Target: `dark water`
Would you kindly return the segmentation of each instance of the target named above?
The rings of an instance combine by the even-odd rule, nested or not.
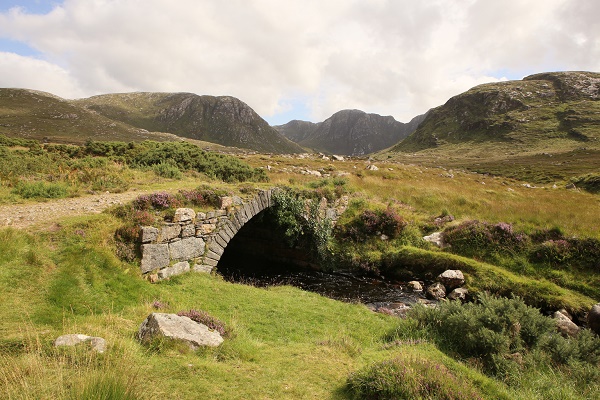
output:
[[[227,281],[239,283],[251,284],[255,286],[264,287],[278,285],[290,285],[334,299],[347,302],[359,302],[365,304],[373,304],[381,306],[394,303],[404,303],[409,304],[414,303],[425,296],[406,291],[406,285],[402,282],[387,281],[383,279],[360,276],[344,273],[330,273],[318,271],[283,268],[255,269],[239,269],[227,266],[219,266],[218,271]]]

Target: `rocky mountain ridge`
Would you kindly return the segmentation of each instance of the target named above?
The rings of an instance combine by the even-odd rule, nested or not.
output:
[[[455,147],[469,142],[474,148],[479,144],[493,144],[498,148],[505,147],[516,153],[520,153],[554,147],[569,148],[596,146],[600,144],[600,74],[589,72],[557,72],[531,75],[519,81],[509,81],[485,84],[477,86],[448,100],[445,104],[432,110],[412,135],[392,148],[392,152],[411,152]]]
[[[295,120],[283,125],[274,126],[282,135],[304,147],[327,153],[358,156],[367,154],[382,150],[395,144],[413,132],[424,118],[424,115],[417,116],[408,123],[397,122],[392,116],[381,116],[377,114],[371,114],[358,110],[343,110],[334,114],[323,122],[315,123],[304,121]]]

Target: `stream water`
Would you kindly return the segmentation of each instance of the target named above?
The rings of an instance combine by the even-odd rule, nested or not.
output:
[[[425,296],[421,293],[414,293],[406,290],[406,283],[402,282],[388,281],[383,279],[353,275],[348,273],[333,273],[309,270],[282,268],[247,268],[241,269],[229,266],[219,266],[218,270],[225,280],[232,282],[251,284],[255,286],[264,287],[278,285],[290,285],[334,299],[347,302],[359,302],[367,305],[374,309],[385,308],[390,309],[403,308],[418,302],[424,302]]]

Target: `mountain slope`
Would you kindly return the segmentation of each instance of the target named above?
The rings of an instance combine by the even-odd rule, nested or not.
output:
[[[150,131],[168,132],[183,137],[265,152],[284,153],[293,153],[304,152],[301,147],[282,136],[248,106],[237,98],[226,96],[200,96],[189,93],[126,93],[101,95],[75,101],[77,104],[111,119]]]
[[[443,105],[432,110],[414,133],[388,151],[377,154],[376,158],[451,168],[466,169],[482,173],[506,176],[537,183],[559,182],[590,173],[597,174],[600,169],[600,74],[589,72],[555,72],[531,75],[521,80],[480,85],[450,99]]]
[[[386,148],[396,143],[413,132],[422,120],[423,116],[415,117],[410,123],[400,123],[390,116],[382,116],[375,114],[370,114],[357,110],[344,110],[336,113],[323,122],[315,123],[297,120],[275,127],[278,131],[288,138],[296,142],[302,146],[329,153],[348,155],[362,155],[372,153]]]
[[[169,135],[152,134],[148,132],[108,118],[82,108],[64,99],[45,92],[22,89],[0,88],[0,134],[42,140],[46,139],[55,142],[82,143],[89,139],[98,140],[143,140],[147,139],[160,140],[167,140]]]
[[[521,153],[556,147],[574,148],[579,146],[600,144],[600,74],[588,72],[559,72],[532,75],[521,80],[480,85],[450,99],[442,106],[433,109],[414,133],[391,150],[409,152],[428,149],[445,148],[470,142],[475,149],[477,144],[493,144],[498,148],[506,148],[512,152]]]

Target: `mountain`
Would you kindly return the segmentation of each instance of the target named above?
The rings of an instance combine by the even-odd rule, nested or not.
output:
[[[413,134],[393,148],[392,151],[406,151],[411,152],[467,143],[493,143],[498,147],[510,148],[514,152],[525,152],[553,146],[581,146],[587,144],[597,144],[600,138],[600,74],[589,72],[556,72],[531,75],[522,80],[486,84],[475,87],[466,92],[451,98],[442,106],[432,109],[425,119]]]
[[[101,95],[75,101],[76,104],[113,120],[122,122],[134,127],[152,131],[167,132],[183,137],[265,152],[282,153],[299,153],[304,151],[301,147],[281,135],[245,103],[236,98],[228,96],[201,96],[190,93],[125,93]]]
[[[54,142],[83,143],[88,139],[99,140],[122,140],[126,141],[150,139],[157,140],[169,140],[169,135],[154,134],[105,117],[94,112],[85,109],[69,101],[45,92],[22,89],[0,88],[0,134],[40,140],[48,139]]]
[[[88,140],[119,141],[137,141],[148,140],[173,141],[187,138],[264,152],[285,153],[298,153],[304,151],[301,147],[281,135],[247,105],[238,99],[231,97],[200,96],[188,93],[137,93],[100,95],[85,99],[67,100],[49,93],[25,89],[0,88],[0,134],[63,143],[83,143]]]
[[[600,168],[600,74],[591,72],[551,72],[532,75],[521,80],[492,83],[477,86],[448,100],[445,104],[431,110],[413,134],[389,150],[378,154],[377,158],[452,168],[463,168],[482,173],[488,173],[524,179],[534,182],[554,182],[587,173],[597,173]]]
[[[408,123],[400,123],[390,116],[382,116],[375,114],[369,114],[359,110],[343,110],[334,114],[323,122],[315,123],[295,120],[283,125],[274,126],[282,135],[304,147],[328,153],[344,155],[362,155],[372,153],[386,148],[393,145],[413,132],[425,116],[416,117]]]

